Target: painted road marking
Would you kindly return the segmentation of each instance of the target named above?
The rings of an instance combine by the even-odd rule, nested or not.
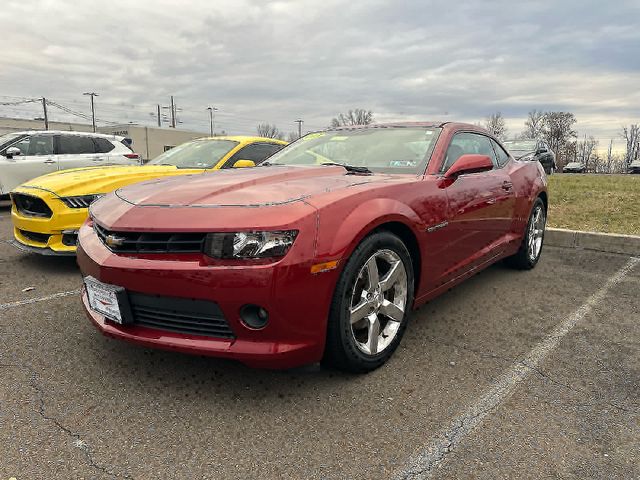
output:
[[[82,290],[78,289],[76,290],[62,292],[50,295],[44,297],[28,299],[4,304],[0,304],[0,311],[21,306],[64,297],[72,295],[79,294]]]
[[[531,374],[532,370],[538,367],[558,345],[562,338],[601,302],[606,296],[610,289],[622,281],[631,270],[640,262],[640,258],[632,258],[581,306],[554,328],[550,334],[528,353],[525,358],[515,364],[499,377],[492,387],[449,424],[448,428],[435,437],[428,441],[415,457],[409,461],[404,470],[397,475],[396,479],[409,480],[426,479],[431,478],[436,468],[445,461],[447,456],[472,430],[476,428],[491,411],[512,395],[521,382]]]

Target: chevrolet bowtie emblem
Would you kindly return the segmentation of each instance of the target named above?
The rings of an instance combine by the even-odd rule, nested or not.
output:
[[[125,237],[119,236],[112,234],[110,234],[106,236],[105,241],[106,245],[110,247],[118,247],[123,245],[125,241]]]

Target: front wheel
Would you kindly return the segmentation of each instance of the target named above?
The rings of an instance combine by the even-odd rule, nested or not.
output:
[[[395,235],[385,231],[372,234],[361,242],[348,260],[336,286],[329,316],[325,352],[323,363],[342,370],[360,373],[367,372],[379,367],[389,359],[398,345],[406,328],[414,296],[414,277],[411,257],[404,243]]]
[[[534,203],[520,248],[516,254],[506,259],[507,264],[515,268],[524,270],[533,268],[539,260],[541,254],[543,243],[546,224],[546,211],[544,203],[541,198],[537,197]]]

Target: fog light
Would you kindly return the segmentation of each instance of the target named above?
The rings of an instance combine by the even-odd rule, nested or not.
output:
[[[265,327],[268,321],[269,317],[267,310],[260,306],[251,304],[248,304],[243,306],[240,310],[240,316],[243,323],[249,327],[253,329],[260,329]]]

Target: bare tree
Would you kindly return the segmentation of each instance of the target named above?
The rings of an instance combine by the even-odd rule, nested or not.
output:
[[[626,142],[626,147],[624,159],[624,173],[628,172],[630,164],[635,160],[640,159],[640,125],[636,124],[632,124],[627,127],[623,127],[622,132],[622,136]]]
[[[539,110],[535,109],[528,113],[527,121],[526,119],[525,123],[525,127],[521,134],[521,138],[526,139],[539,139],[543,136],[543,132],[545,124],[545,113]]]
[[[573,126],[576,122],[574,114],[569,112],[546,112],[544,126],[542,133],[543,138],[549,145],[551,149],[556,155],[558,168],[562,168],[567,163],[569,158],[575,158],[575,156],[570,154],[570,150],[575,149],[575,142],[572,141],[578,136]]]
[[[368,111],[363,109],[356,108],[355,110],[350,110],[345,114],[340,114],[336,117],[331,120],[331,127],[347,126],[360,125],[370,125],[373,121],[373,115],[372,111]]]
[[[267,138],[271,138],[282,139],[284,135],[276,126],[277,125],[273,125],[266,123],[262,123],[257,126],[257,132],[259,136]]]
[[[488,131],[492,133],[501,140],[505,140],[507,136],[507,131],[506,124],[504,118],[500,112],[495,112],[487,117],[485,121],[485,127]]]
[[[293,142],[300,138],[297,132],[289,132],[286,136],[285,138],[287,142]]]
[[[582,163],[585,167],[585,171],[596,171],[596,165],[593,165],[591,162],[593,158],[596,154],[595,150],[597,147],[599,142],[592,136],[587,137],[585,134],[583,141],[578,141],[576,144],[576,156],[575,161]]]

